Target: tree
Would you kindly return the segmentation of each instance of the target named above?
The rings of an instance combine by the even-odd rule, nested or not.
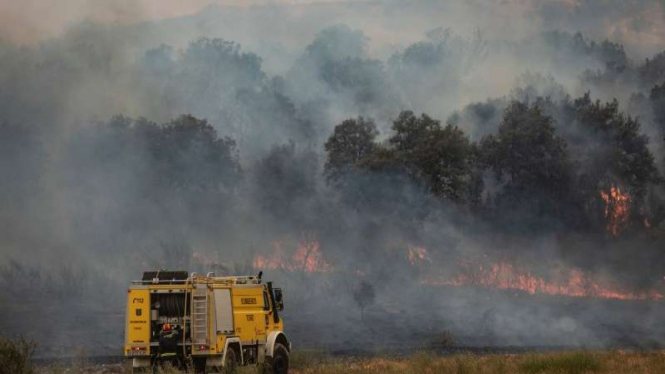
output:
[[[319,66],[328,61],[339,60],[347,58],[364,58],[366,51],[368,38],[360,30],[353,30],[343,24],[339,24],[324,29],[317,34],[314,41],[306,47],[306,56]]]
[[[581,131],[582,141],[576,141],[580,148],[577,153],[582,165],[581,171],[586,178],[593,182],[592,188],[596,191],[599,186],[607,186],[612,183],[620,183],[628,186],[635,197],[643,197],[648,184],[657,182],[659,178],[654,162],[654,158],[647,146],[649,141],[648,137],[640,133],[640,123],[635,119],[625,115],[619,111],[619,105],[617,100],[605,103],[598,101],[592,102],[588,93],[574,101],[577,125]]]
[[[364,320],[364,312],[365,308],[371,305],[375,302],[375,296],[376,298],[374,287],[368,282],[363,280],[353,292],[353,296],[354,300],[360,309],[361,313],[361,320],[365,321]]]
[[[637,68],[637,73],[641,81],[644,86],[649,87],[656,82],[662,82],[665,77],[665,51],[655,54],[651,59],[647,58],[643,64]]]
[[[607,195],[616,187],[626,194],[629,201],[626,225],[633,223],[643,227],[643,218],[644,206],[650,185],[658,183],[660,179],[653,156],[648,147],[649,138],[640,132],[640,124],[637,120],[620,112],[617,99],[607,103],[593,102],[588,93],[572,102],[575,115],[574,127],[577,131],[570,136],[574,154],[579,164],[576,177],[577,181],[577,189],[583,196],[588,216],[601,226],[606,226],[608,203],[602,197],[603,193]]]
[[[336,127],[334,133],[325,144],[328,157],[325,170],[329,180],[337,180],[344,172],[355,169],[379,173],[408,175],[411,179],[426,187],[434,196],[455,201],[479,201],[482,184],[477,168],[477,148],[457,126],[449,125],[442,127],[439,121],[435,120],[424,114],[418,118],[410,111],[403,111],[393,123],[393,134],[388,140],[387,146],[377,144],[373,141],[377,134],[374,123],[363,119],[345,121]]]
[[[327,153],[327,160],[325,166],[325,173],[329,180],[336,180],[347,171],[353,168],[362,160],[372,153],[376,148],[374,140],[378,134],[376,126],[372,120],[359,117],[360,118],[346,120],[335,127],[333,134],[325,144],[325,149]]]
[[[215,195],[214,202],[222,202],[221,196],[231,192],[238,183],[242,175],[235,148],[235,142],[229,138],[220,138],[208,122],[189,115],[183,115],[163,125],[142,119],[136,120],[120,116],[114,117],[105,124],[82,129],[74,135],[67,156],[68,165],[67,176],[82,196],[89,194],[91,201],[97,196],[115,196],[109,200],[123,201],[132,207],[139,203],[135,199],[159,200],[165,198],[178,198],[190,203],[209,201],[209,195]]]
[[[604,62],[607,70],[617,72],[615,73],[620,73],[625,70],[628,65],[629,61],[624,49],[623,45],[605,40],[600,45],[600,46],[597,50],[596,54],[600,60]]]
[[[478,201],[480,193],[479,188],[480,179],[476,172],[477,148],[457,126],[449,125],[442,127],[439,121],[435,120],[424,114],[419,118],[409,111],[404,111],[393,124],[394,135],[387,140],[394,151],[395,162],[403,167],[413,178],[426,184],[435,196],[456,201]]]
[[[393,123],[392,129],[396,133],[389,139],[389,143],[399,152],[407,152],[417,148],[421,142],[425,142],[432,139],[441,128],[440,121],[435,120],[423,113],[419,119],[412,111],[403,111]]]
[[[172,188],[177,189],[186,188],[190,189],[203,190],[209,189],[218,190],[229,188],[235,185],[240,176],[241,169],[235,151],[235,141],[229,138],[218,138],[216,131],[206,120],[202,120],[190,115],[183,115],[163,126],[161,133],[161,138],[155,138],[151,140],[160,142],[159,146],[153,146],[153,156],[164,182]]]
[[[145,68],[154,73],[167,73],[174,67],[175,63],[173,56],[173,48],[165,44],[161,44],[159,47],[147,50],[140,62],[140,66]]]
[[[254,196],[252,200],[270,217],[292,217],[287,221],[275,220],[274,226],[290,223],[296,226],[296,230],[302,230],[311,221],[316,209],[312,209],[309,204],[316,200],[318,177],[320,170],[316,154],[310,150],[299,150],[293,142],[282,146],[276,146],[264,157],[257,162],[252,169],[252,183]]]
[[[319,100],[335,103],[341,107],[363,115],[379,115],[388,108],[392,108],[399,99],[397,94],[392,88],[382,61],[367,58],[367,39],[361,31],[353,30],[344,25],[337,25],[325,29],[318,33],[314,41],[308,45],[304,54],[297,60],[295,65],[287,74],[287,89],[291,97],[300,102],[312,102]]]
[[[654,120],[658,125],[661,131],[661,133],[665,134],[665,83],[654,86],[651,91],[649,98],[652,104]]]
[[[195,78],[200,82],[204,82],[208,84],[200,87],[212,86],[211,83],[220,83],[231,84],[231,87],[218,87],[226,90],[239,87],[250,87],[262,83],[265,78],[265,74],[261,69],[262,59],[255,54],[241,52],[241,46],[237,43],[217,38],[202,38],[190,43],[182,56],[182,72],[191,78]]]
[[[383,64],[377,60],[372,60],[356,58],[348,58],[341,60],[333,60],[327,61],[319,67],[319,77],[333,92],[346,95],[351,103],[358,105],[363,110],[373,109],[373,106],[384,106],[393,99],[386,75],[383,68]]]
[[[573,35],[567,32],[553,31],[542,33],[543,40],[552,47],[555,58],[563,59],[562,63],[572,62],[574,60],[579,62],[582,59],[592,59],[605,64],[606,74],[615,74],[620,73],[625,70],[629,63],[628,58],[622,45],[606,40],[599,44],[586,38],[579,32]]]
[[[498,133],[484,138],[481,145],[484,163],[495,173],[497,181],[503,184],[503,188],[497,197],[500,212],[510,211],[509,217],[516,215],[516,210],[527,210],[529,219],[535,216],[550,215],[557,216],[561,214],[562,202],[566,200],[571,191],[571,167],[565,141],[555,134],[552,118],[543,114],[539,107],[513,101],[505,111]]]

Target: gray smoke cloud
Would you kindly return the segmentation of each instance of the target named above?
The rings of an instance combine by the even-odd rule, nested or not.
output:
[[[398,173],[358,174],[341,190],[324,179],[325,142],[341,120],[362,116],[376,120],[380,142],[391,135],[390,124],[405,109],[458,125],[474,142],[497,132],[505,109],[513,99],[528,102],[547,96],[554,104],[545,108],[557,122],[557,131],[573,136],[577,126],[558,105],[589,91],[592,99],[618,99],[622,110],[640,118],[658,167],[663,167],[663,128],[653,110],[652,86],[663,83],[662,71],[642,63],[665,48],[662,2],[540,1],[401,2],[391,1],[211,5],[199,11],[202,2],[170,7],[146,1],[100,3],[68,1],[56,9],[35,2],[26,8],[7,1],[0,43],[0,145],[2,252],[3,303],[32,310],[20,317],[12,307],[2,311],[2,330],[39,337],[42,355],[68,355],[83,341],[92,354],[118,353],[122,335],[125,284],[146,269],[173,268],[224,273],[253,272],[252,260],[281,248],[288,259],[299,245],[318,243],[322,260],[336,271],[310,274],[268,269],[265,274],[283,285],[287,296],[287,323],[297,346],[321,346],[333,349],[416,349],[449,331],[465,345],[628,345],[641,347],[662,343],[656,317],[662,310],[661,302],[584,299],[420,284],[426,278],[454,277],[469,258],[486,267],[496,258],[530,267],[537,276],[547,277],[547,264],[581,268],[631,289],[661,288],[659,270],[663,259],[653,254],[663,239],[620,239],[545,230],[498,230],[486,221],[432,196],[423,186]],[[376,288],[377,299],[362,322],[352,295],[363,278]],[[410,264],[409,249],[426,248],[429,255],[417,266]],[[82,307],[74,313],[62,309],[62,299]],[[486,175],[486,192],[502,187]],[[188,133],[184,124],[200,126],[200,133]],[[630,249],[637,245],[647,248],[638,254]],[[187,115],[206,120],[210,127],[203,125]]]

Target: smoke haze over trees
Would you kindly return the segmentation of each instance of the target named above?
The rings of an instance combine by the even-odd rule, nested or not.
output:
[[[90,323],[121,330],[124,285],[146,269],[171,268],[228,273],[257,271],[255,258],[307,247],[307,256],[300,270],[309,270],[308,257],[322,273],[312,279],[268,268],[286,287],[287,317],[314,314],[305,305],[330,293],[330,301],[353,307],[358,283],[372,290],[372,304],[360,305],[365,319],[379,310],[401,310],[399,305],[430,299],[419,287],[431,278],[457,279],[460,271],[502,262],[531,269],[532,273],[547,279],[548,264],[592,274],[628,292],[664,292],[665,182],[665,25],[650,15],[664,12],[662,3],[646,1],[608,2],[585,0],[570,9],[566,2],[507,2],[506,9],[514,13],[516,37],[477,3],[420,1],[403,13],[397,1],[304,5],[270,5],[245,8],[211,6],[193,15],[121,26],[87,21],[71,25],[63,33],[27,46],[7,38],[0,42],[0,275],[2,303],[45,306],[20,319],[12,310],[3,312],[3,330],[55,315],[72,326],[81,315],[61,315],[57,301],[86,302]],[[472,344],[479,335],[496,344],[562,344],[574,324],[573,344],[607,343],[608,337],[587,324],[602,307],[582,308],[580,319],[548,301],[520,309],[498,296],[454,291],[449,299],[439,298],[441,323],[426,327],[435,331],[450,323]],[[655,330],[660,301],[617,312],[622,337]],[[53,347],[71,340],[53,327],[35,323],[30,332],[52,337]],[[461,20],[438,21],[437,14],[459,15]],[[320,339],[331,346],[338,337],[332,333]],[[98,352],[114,343],[94,343]],[[306,328],[296,324],[294,330],[304,336]],[[623,27],[607,31],[613,22]],[[348,325],[363,324],[349,317]]]

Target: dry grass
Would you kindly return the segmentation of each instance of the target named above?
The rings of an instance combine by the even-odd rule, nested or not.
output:
[[[384,357],[366,358],[331,358],[322,353],[312,352],[300,353],[296,352],[292,357],[292,374],[358,374],[362,373],[375,374],[439,374],[584,374],[648,374],[665,373],[665,352],[635,353],[621,351],[603,352],[576,351],[555,353],[508,355],[473,355],[437,356],[426,353],[419,353],[406,358],[388,358]],[[93,366],[86,368],[65,368],[61,367],[41,368],[38,374],[58,374],[62,373],[91,374],[130,374],[131,370],[128,365],[110,365],[105,367]],[[256,374],[260,372],[256,367],[239,368],[238,374]],[[177,371],[164,371],[163,374],[175,374]]]
[[[329,362],[311,366],[294,365],[292,374],[335,374],[340,373],[357,374],[363,373],[428,374],[448,373],[453,374],[599,374],[646,374],[665,373],[665,352],[639,353],[629,353],[621,351],[611,352],[594,352],[579,351],[543,354],[503,355],[459,355],[443,357],[423,353],[402,359],[375,358],[362,360],[349,359],[345,360],[330,360]]]
[[[35,351],[36,347],[35,343],[23,337],[8,338],[0,334],[0,374],[34,374],[34,369],[31,360]]]

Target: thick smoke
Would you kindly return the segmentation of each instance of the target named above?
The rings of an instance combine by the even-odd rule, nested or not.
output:
[[[549,279],[552,269],[580,269],[624,292],[649,292],[662,289],[663,204],[665,61],[661,3],[644,1],[588,2],[416,2],[406,10],[401,2],[357,2],[308,5],[211,6],[196,14],[170,18],[137,1],[136,14],[128,14],[123,2],[117,16],[70,24],[62,33],[23,47],[19,31],[6,31],[0,49],[0,196],[2,301],[2,330],[38,337],[43,355],[69,355],[81,344],[94,354],[118,353],[123,331],[124,290],[128,281],[153,268],[180,268],[198,272],[247,273],[262,269],[286,290],[288,328],[296,346],[321,346],[336,350],[419,349],[441,341],[450,331],[460,345],[626,345],[644,347],[662,343],[659,300],[627,301],[566,297],[484,289],[482,271],[499,262],[530,269],[532,276]],[[630,191],[633,216],[621,233],[610,233],[599,190],[608,190],[616,183]],[[331,136],[343,132],[338,125],[347,119],[353,140],[353,123],[365,123],[365,149],[334,164],[331,149],[354,149],[355,143],[332,147]],[[298,246],[306,246],[315,263],[275,264],[276,253],[289,260]],[[353,300],[361,284],[370,284],[376,295],[368,305]],[[459,288],[435,284],[456,279],[477,280]],[[433,158],[453,161],[424,168]]]

